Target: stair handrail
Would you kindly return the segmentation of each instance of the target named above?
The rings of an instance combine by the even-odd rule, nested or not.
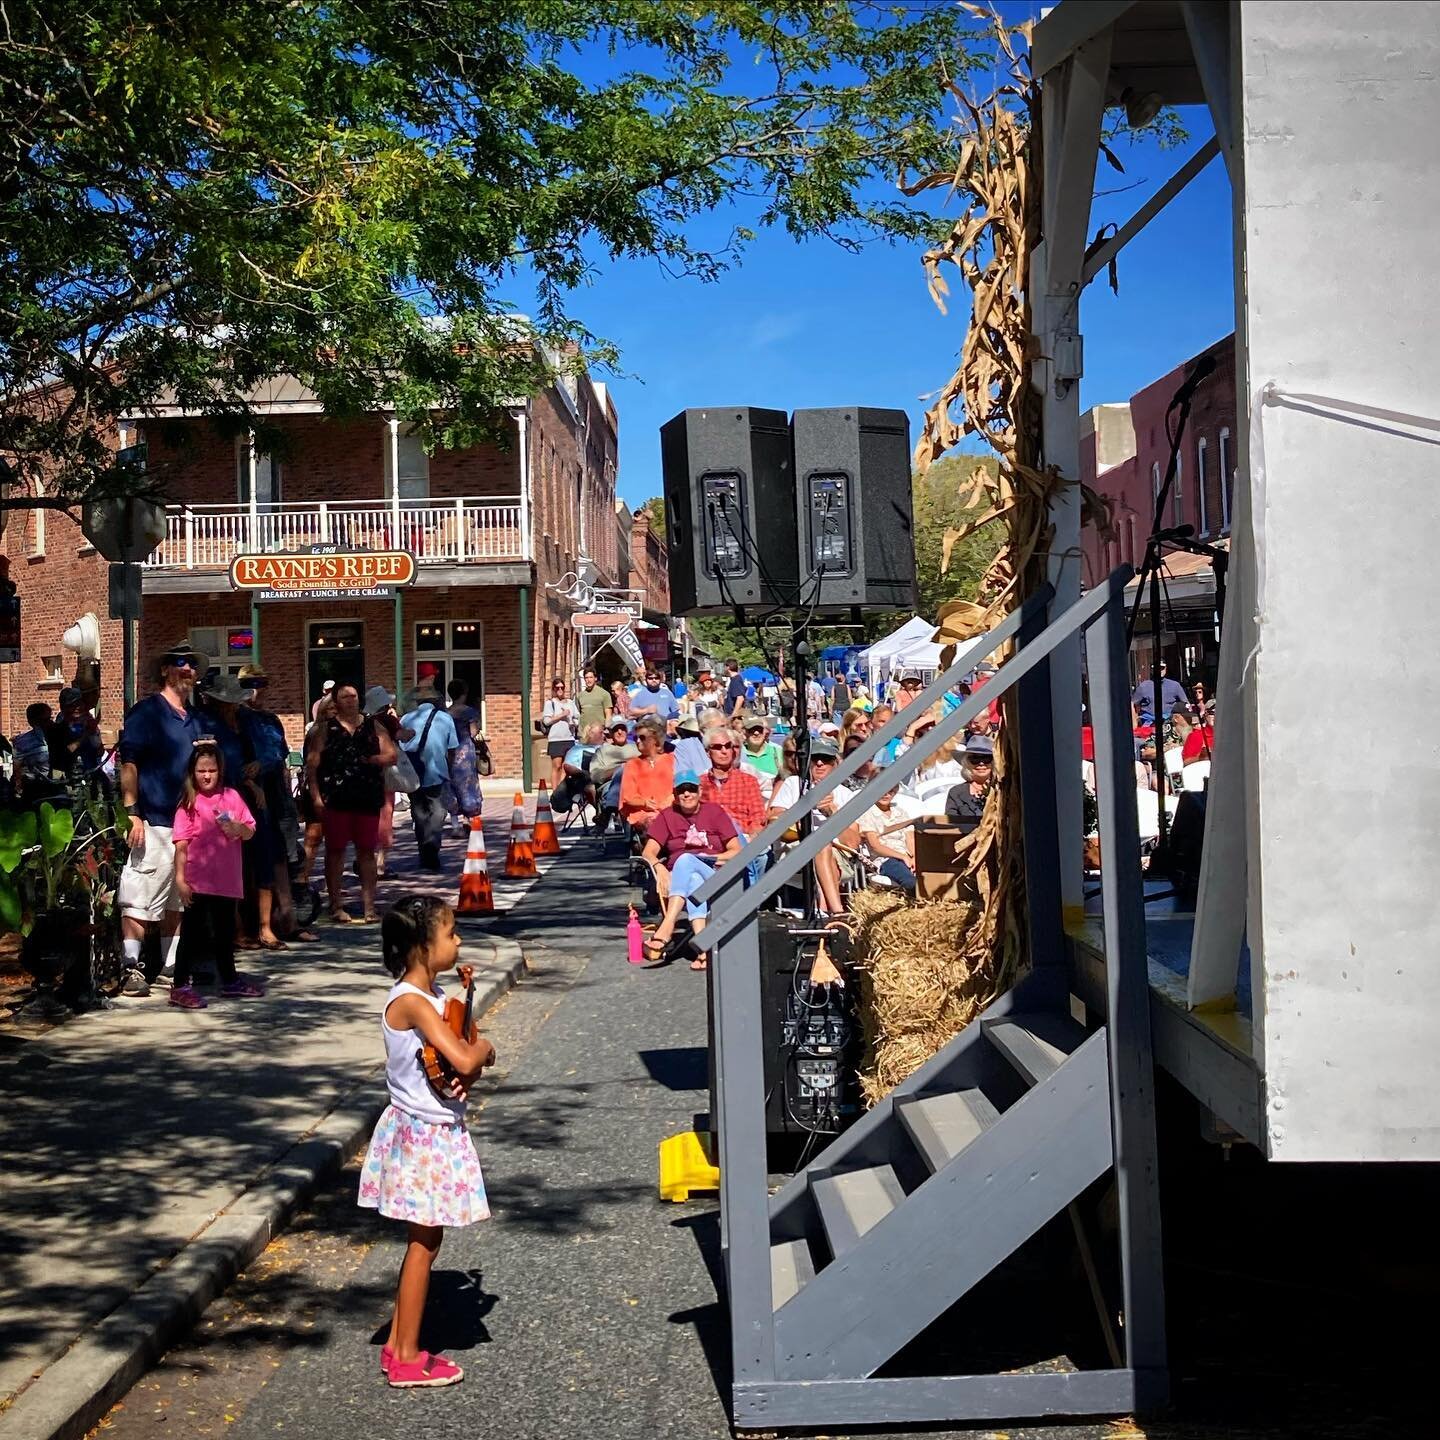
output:
[[[891,764],[873,776],[842,805],[778,859],[730,904],[710,916],[706,938],[722,941],[874,804],[878,797],[909,776],[984,709],[1047,658],[1060,644],[1081,632],[1103,612],[1113,597],[1121,595],[1133,571],[1124,565],[1057,616],[1039,635],[1006,660],[992,679],[937,723]],[[806,814],[799,802],[760,833],[778,838],[794,821],[795,813]],[[696,894],[697,900],[714,893],[711,879]],[[827,793],[834,788],[829,778],[813,789]],[[738,873],[745,852],[728,867]],[[1010,618],[1021,617],[1019,609]]]
[[[1058,617],[1005,664],[986,688],[939,722],[946,732],[935,744],[919,743],[896,765],[906,775],[981,709],[1047,658],[1061,643],[1099,621],[1088,649],[1102,854],[1112,858],[1101,870],[1104,901],[1114,1167],[1119,1198],[1126,1368],[1134,1375],[1136,1403],[1163,1403],[1167,1383],[1148,989],[1145,960],[1143,892],[1138,862],[1138,819],[1130,788],[1133,743],[1123,591],[1134,571],[1123,565]],[[760,941],[757,905],[870,802],[873,780],[776,866],[786,873],[769,891],[751,890],[711,921],[717,1115],[720,1155],[721,1225],[735,1387],[771,1383],[777,1378],[766,1162],[764,1068],[761,1035]],[[889,772],[877,778],[884,789],[894,784]]]
[[[818,804],[892,742],[902,736],[917,714],[937,702],[987,655],[1015,636],[1030,620],[1042,614],[1054,591],[1046,583],[989,631],[972,639],[950,667],[935,677],[904,710],[897,710],[892,719],[876,730],[848,757],[843,757],[829,776],[804,788],[794,806],[761,829],[725,867],[717,868],[693,897],[698,901],[714,900],[742,878],[750,862],[767,855],[783,834],[815,809]],[[986,687],[988,704],[995,694],[993,679]]]

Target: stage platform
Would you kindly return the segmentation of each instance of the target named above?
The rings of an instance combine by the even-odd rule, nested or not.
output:
[[[1247,1140],[1264,1150],[1264,1075],[1253,1049],[1249,953],[1242,949],[1233,1005],[1188,1009],[1187,980],[1195,915],[1176,910],[1173,898],[1152,898],[1146,905],[1146,938],[1153,1046],[1156,1062],[1219,1118]],[[1070,933],[1074,954],[1077,998],[1094,1010],[1104,1011],[1105,973],[1102,921],[1097,897],[1087,902],[1087,915]],[[1146,881],[1147,896],[1156,896],[1168,886],[1159,881]]]

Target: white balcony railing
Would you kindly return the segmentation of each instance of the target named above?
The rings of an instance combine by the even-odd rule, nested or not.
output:
[[[344,502],[299,502],[260,507],[253,516],[244,504],[167,506],[166,538],[144,563],[146,567],[191,570],[225,569],[240,554],[304,551],[316,544],[332,544],[355,550],[407,549],[421,565],[524,560],[519,498],[465,497],[420,500]]]

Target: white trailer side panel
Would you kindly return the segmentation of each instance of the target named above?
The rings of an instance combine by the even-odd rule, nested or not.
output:
[[[1252,670],[1259,867],[1250,910],[1250,940],[1264,975],[1263,1018],[1270,1152],[1276,1160],[1440,1160],[1440,450],[1435,433],[1278,406],[1262,407],[1264,474],[1252,445],[1261,642]],[[1246,305],[1250,382],[1423,416],[1440,415],[1440,4],[1378,0],[1351,5],[1248,0],[1240,7]]]

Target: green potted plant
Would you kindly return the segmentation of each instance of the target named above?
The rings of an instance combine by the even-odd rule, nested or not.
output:
[[[23,936],[21,957],[35,980],[72,1004],[98,992],[102,956],[116,950],[116,894],[129,822],[128,812],[92,787],[80,785],[71,790],[70,805],[43,800],[35,809],[0,813],[0,927]]]

